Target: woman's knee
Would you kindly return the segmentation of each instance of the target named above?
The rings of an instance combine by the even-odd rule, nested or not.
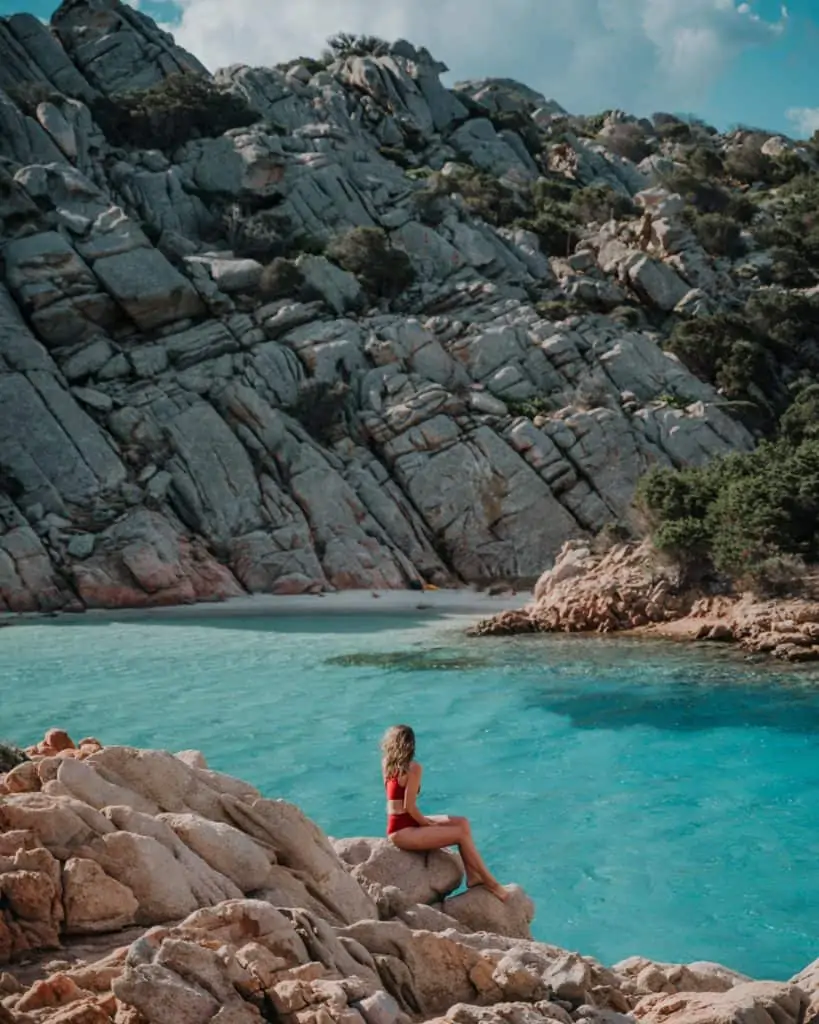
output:
[[[453,818],[453,822],[457,824],[463,835],[467,836],[471,835],[471,826],[468,818],[464,817]]]

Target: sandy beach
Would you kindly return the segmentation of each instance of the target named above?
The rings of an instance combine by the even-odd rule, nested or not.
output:
[[[375,615],[396,616],[422,613],[431,617],[489,616],[507,610],[519,608],[531,600],[528,592],[494,595],[467,588],[457,590],[419,591],[384,591],[354,590],[316,595],[282,596],[268,595],[249,595],[224,601],[148,608],[94,609],[78,613],[32,613],[0,615],[0,624],[21,624],[52,619],[85,621],[166,618],[182,620],[296,616]]]

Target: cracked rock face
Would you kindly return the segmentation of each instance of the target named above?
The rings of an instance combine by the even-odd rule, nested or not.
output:
[[[554,319],[545,307],[567,298],[609,309],[627,300],[658,313],[716,305],[736,283],[679,224],[679,205],[651,183],[651,172],[579,137],[537,154],[531,140],[566,112],[518,83],[482,79],[450,92],[439,81],[442,64],[404,40],[372,55],[340,58],[323,70],[233,67],[211,80],[251,106],[259,119],[214,138],[189,138],[163,151],[116,145],[98,121],[102,104],[180,75],[210,79],[209,73],[145,15],[116,0],[65,0],[48,29],[26,14],[0,20],[0,234],[0,611],[153,605],[230,597],[245,592],[302,593],[332,588],[384,588],[537,577],[567,541],[627,520],[635,483],[650,466],[694,464],[753,444],[749,433],[720,408],[719,395],[659,348],[657,336],[597,313]],[[423,219],[417,198],[429,170],[449,174],[456,158],[515,191],[556,170],[643,200],[658,212],[648,252],[635,246],[633,226],[593,226],[569,259],[550,259],[531,230],[491,226],[457,194],[438,197],[435,223]],[[296,254],[288,279],[271,301],[265,259],[247,257],[247,241],[272,209],[294,238],[326,242],[354,228],[384,229],[393,253],[404,253],[415,276],[409,290],[392,301],[367,294],[360,277],[314,252]]]

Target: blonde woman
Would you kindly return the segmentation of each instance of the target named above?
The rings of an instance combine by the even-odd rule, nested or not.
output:
[[[382,769],[387,798],[387,835],[398,848],[409,851],[427,851],[456,845],[463,861],[468,889],[482,884],[501,901],[506,901],[508,893],[489,871],[478,852],[472,837],[469,821],[465,817],[425,816],[417,807],[417,797],[420,792],[422,768],[415,760],[415,734],[410,726],[396,725],[387,730],[382,740]]]

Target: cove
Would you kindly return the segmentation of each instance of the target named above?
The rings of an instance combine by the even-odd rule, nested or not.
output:
[[[197,618],[175,612],[147,619],[68,619],[0,630],[1,736],[26,744],[54,725],[110,743],[204,751],[212,766],[253,782],[267,795],[293,801],[333,836],[380,835],[384,825],[377,743],[386,725],[405,720],[417,729],[424,772],[423,809],[467,814],[488,862],[502,881],[520,883],[536,901],[535,937],[597,957],[609,965],[633,953],[668,961],[714,960],[758,978],[785,979],[816,957],[815,923],[819,909],[819,866],[814,855],[819,816],[819,672],[744,662],[720,652],[625,640],[551,637],[466,641],[463,619],[380,615]]]

